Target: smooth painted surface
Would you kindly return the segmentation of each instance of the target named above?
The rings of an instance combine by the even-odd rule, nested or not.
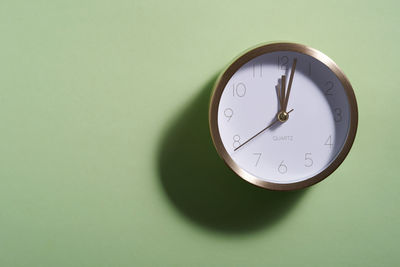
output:
[[[398,73],[400,30],[399,4],[395,1],[145,1],[6,1],[0,4],[0,266],[364,266],[395,266],[399,264],[400,216],[398,206],[400,199],[399,159],[400,129],[398,115],[400,77]],[[209,90],[218,72],[240,52],[259,43],[279,40],[299,42],[321,50],[337,62],[352,82],[358,101],[360,118],[357,139],[347,159],[332,177],[308,190],[291,193],[278,193],[261,190],[243,182],[229,171],[218,158],[209,138],[207,120]]]

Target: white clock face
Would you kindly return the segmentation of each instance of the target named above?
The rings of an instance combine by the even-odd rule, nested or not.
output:
[[[230,79],[223,90],[218,107],[217,124],[222,143],[226,151],[237,165],[246,172],[263,181],[281,184],[289,184],[303,181],[315,176],[327,168],[343,148],[349,131],[351,113],[345,89],[334,73],[324,64],[311,56],[291,51],[278,51],[269,53],[256,57],[241,67]],[[252,139],[250,139],[276,120],[278,112],[282,109],[278,95],[282,74],[286,79],[285,85],[287,89],[294,59],[297,63],[295,69],[286,111],[292,110],[287,121],[283,122],[278,121],[272,126]]]

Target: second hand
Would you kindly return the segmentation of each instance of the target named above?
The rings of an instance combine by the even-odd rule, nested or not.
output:
[[[271,127],[280,120],[276,119],[273,122],[259,132],[243,143],[233,150],[235,151],[237,150],[252,140],[266,130]],[[287,112],[288,114],[292,112],[295,109],[291,109],[291,110]]]

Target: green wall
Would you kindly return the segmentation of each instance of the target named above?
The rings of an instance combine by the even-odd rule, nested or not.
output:
[[[395,266],[400,264],[399,243],[400,231],[399,122],[400,77],[399,73],[400,7],[397,1],[131,1],[116,0],[78,1],[34,1],[2,0],[0,7],[0,266],[96,266]],[[207,120],[207,108],[210,88],[219,71],[242,51],[259,43],[278,40],[297,42],[317,48],[335,60],[352,82],[359,104],[359,129],[352,151],[337,171],[327,179],[307,190],[285,193],[266,191],[247,184],[232,174],[218,158],[209,138]]]

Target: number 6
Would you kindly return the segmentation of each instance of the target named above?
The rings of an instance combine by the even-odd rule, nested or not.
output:
[[[284,161],[282,161],[278,167],[278,171],[282,174],[286,173],[287,171],[287,167],[284,163]]]

